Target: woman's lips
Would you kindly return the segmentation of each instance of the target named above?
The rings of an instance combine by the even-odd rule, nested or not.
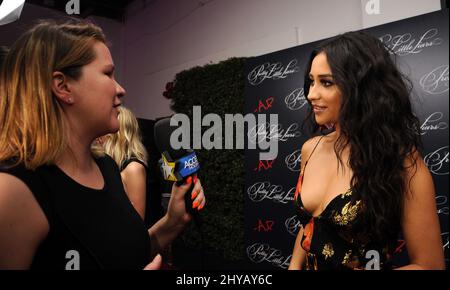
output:
[[[326,107],[320,106],[313,106],[313,109],[314,113],[321,113],[326,110]]]

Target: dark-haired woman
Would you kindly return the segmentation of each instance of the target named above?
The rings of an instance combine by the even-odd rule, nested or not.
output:
[[[392,269],[392,256],[400,233],[404,235],[410,260],[405,269],[444,269],[443,250],[436,208],[433,180],[419,152],[421,147],[419,121],[413,114],[409,96],[410,90],[383,43],[376,38],[361,32],[349,32],[322,43],[311,55],[305,74],[304,91],[310,106],[310,111],[307,119],[316,133],[331,129],[331,133],[318,135],[303,144],[301,171],[295,194],[295,199],[299,220],[303,226],[297,236],[289,269]]]

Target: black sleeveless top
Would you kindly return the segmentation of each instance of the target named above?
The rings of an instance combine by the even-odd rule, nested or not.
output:
[[[307,164],[323,136],[318,141],[307,160],[298,180],[294,200],[296,207],[297,216],[304,229],[301,241],[301,246],[306,252],[306,270],[344,269],[364,269],[366,265],[373,265],[370,261],[374,262],[375,257],[378,259],[380,269],[387,269],[391,268],[392,253],[388,253],[387,246],[380,246],[372,244],[363,245],[355,241],[351,230],[354,222],[360,213],[361,205],[361,200],[352,201],[352,188],[332,199],[320,215],[314,216],[304,207],[301,196],[301,190],[303,179]]]
[[[21,166],[1,170],[18,178],[24,182],[34,195],[46,216],[50,226],[48,235],[38,248],[33,260],[31,269],[64,269],[74,256],[69,251],[76,250],[79,255],[79,270],[94,269],[143,269],[150,261],[150,239],[146,227],[125,193],[118,168],[114,161],[110,157],[106,156],[95,160],[103,176],[105,184],[103,189],[97,190],[83,186],[75,181],[56,166],[41,166],[34,171],[28,170]]]
[[[134,156],[132,156],[132,157],[128,159],[123,162],[119,169],[121,173],[131,162],[135,162],[139,163],[144,166],[144,167],[147,173],[148,169],[148,166],[142,161],[136,157]]]

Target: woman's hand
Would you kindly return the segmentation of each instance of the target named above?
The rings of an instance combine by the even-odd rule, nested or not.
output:
[[[150,263],[143,269],[146,270],[159,270],[161,268],[162,262],[162,258],[160,254],[157,254],[151,263]]]
[[[174,183],[166,215],[151,227],[148,232],[150,236],[152,253],[154,254],[164,252],[168,245],[170,245],[173,241],[185,227],[188,222],[191,221],[192,217],[186,210],[185,201],[185,194],[191,194],[191,199],[194,209],[201,210],[204,206],[206,201],[200,181],[195,176],[187,179],[186,183],[178,186]],[[191,193],[190,190],[193,181],[195,184]]]
[[[201,183],[200,178],[199,180],[195,174],[193,177],[188,177],[186,182],[178,187],[175,182],[172,187],[172,192],[168,207],[168,212],[167,212],[169,219],[176,224],[180,224],[183,225],[189,222],[193,218],[186,210],[184,194],[191,194],[192,207],[197,210],[201,210],[205,206],[206,200]],[[188,191],[191,187],[191,182],[194,182],[194,187],[191,193],[188,193]]]

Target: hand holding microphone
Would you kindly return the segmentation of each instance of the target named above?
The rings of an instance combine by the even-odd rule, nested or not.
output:
[[[191,183],[184,183],[178,186],[175,182],[172,186],[172,194],[168,206],[168,215],[171,220],[177,220],[182,222],[182,224],[189,222],[193,217],[197,225],[199,223],[198,216],[199,211],[205,206],[206,200],[204,193],[202,188],[200,179],[197,179],[197,181],[194,185],[192,180]]]
[[[155,142],[162,155],[160,163],[160,167],[165,180],[174,181],[172,188],[172,195],[169,202],[168,211],[168,215],[175,215],[179,218],[181,217],[183,221],[189,221],[191,217],[187,213],[194,215],[204,207],[206,201],[202,186],[200,181],[197,177],[197,173],[200,167],[195,152],[192,150],[180,149],[174,150],[170,144],[170,136],[176,127],[170,126],[170,118],[166,118],[158,121],[155,125]]]

